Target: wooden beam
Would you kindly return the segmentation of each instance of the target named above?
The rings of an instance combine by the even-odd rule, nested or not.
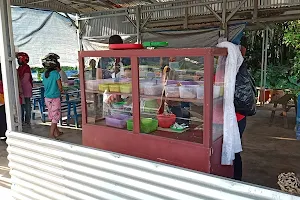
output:
[[[243,5],[244,5],[247,0],[243,0],[229,15],[226,19],[226,22],[228,22],[238,11],[241,7]]]
[[[183,26],[184,24],[184,29],[187,29],[188,27],[188,19],[189,13],[188,12],[188,8],[185,8],[185,14],[184,21]]]
[[[211,13],[221,22],[222,22],[222,18],[219,16],[220,15],[216,13],[209,5],[205,5],[205,7],[209,10],[210,10]]]
[[[254,6],[253,15],[253,19],[256,20],[258,16],[258,0],[254,0]]]

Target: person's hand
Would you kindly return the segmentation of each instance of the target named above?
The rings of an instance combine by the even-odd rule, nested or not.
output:
[[[24,97],[23,91],[19,91],[19,95],[21,98],[25,98]]]
[[[106,98],[105,103],[110,104],[116,101],[117,100],[117,96],[118,95],[113,94],[109,95],[107,99]]]

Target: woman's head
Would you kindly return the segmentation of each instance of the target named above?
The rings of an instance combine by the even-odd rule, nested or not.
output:
[[[48,78],[50,74],[50,72],[58,69],[59,67],[60,69],[60,63],[58,61],[59,57],[60,58],[57,54],[53,53],[49,53],[49,54],[45,56],[42,60],[42,65],[46,68],[45,77]]]
[[[118,35],[112,35],[109,39],[109,44],[123,44],[123,39]]]
[[[89,64],[90,67],[95,68],[96,66],[96,61],[94,59],[90,59]]]
[[[53,53],[50,53],[46,55],[42,60],[42,65],[46,68],[55,68],[59,66],[58,58],[59,60],[60,58],[57,54]]]
[[[18,63],[20,66],[28,63],[29,61],[29,57],[27,53],[22,52],[18,52],[17,54],[16,52],[16,56]]]
[[[124,76],[127,78],[131,78],[131,67],[125,67],[124,70]]]

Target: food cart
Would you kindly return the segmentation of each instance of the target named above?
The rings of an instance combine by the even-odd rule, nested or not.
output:
[[[80,76],[82,103],[82,133],[83,145],[151,160],[226,177],[232,177],[233,171],[232,166],[221,166],[222,135],[223,131],[223,95],[222,90],[223,86],[222,75],[214,81],[215,69],[223,67],[218,57],[227,55],[227,50],[219,48],[195,48],[193,49],[157,49],[86,51],[79,52]],[[86,60],[92,57],[101,58],[130,58],[130,66],[121,66],[125,68],[131,67],[131,75],[124,78],[124,72],[119,80],[113,79],[85,80],[84,71]],[[162,65],[162,59],[171,57],[178,61],[177,68],[172,69],[176,75],[173,81],[171,75],[168,80],[162,80],[164,66],[172,64],[167,62]],[[174,129],[174,123],[185,126],[181,129]],[[176,117],[175,122],[170,119],[171,114],[166,113],[171,111]],[[158,109],[163,106],[164,114],[157,115]],[[178,116],[178,112],[189,112],[186,116]],[[121,68],[120,73],[125,71]],[[108,102],[107,99],[114,99]]]

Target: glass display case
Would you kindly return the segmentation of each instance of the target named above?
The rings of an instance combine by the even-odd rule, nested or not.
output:
[[[82,100],[82,115],[83,145],[93,147],[134,156],[223,176],[232,177],[232,166],[221,166],[221,157],[223,126],[223,103],[225,60],[227,53],[227,49],[213,48],[196,48],[194,49],[119,50],[95,51],[83,51],[79,53]],[[92,59],[96,61],[97,65],[89,66]]]

